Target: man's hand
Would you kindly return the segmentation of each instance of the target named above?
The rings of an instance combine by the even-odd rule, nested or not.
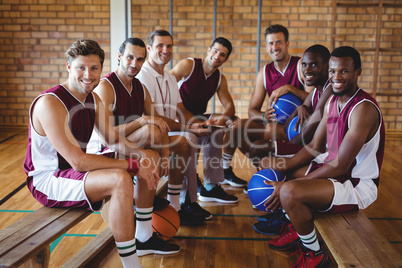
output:
[[[186,130],[200,137],[205,136],[211,133],[211,129],[204,123],[193,123],[195,124],[188,125],[188,127]]]
[[[280,97],[288,93],[289,93],[289,91],[286,84],[274,90],[271,94],[268,100],[268,105],[271,106],[275,105],[279,97]]]
[[[283,185],[284,182],[269,181],[265,180],[264,179],[264,183],[268,185],[270,185],[274,187],[274,191],[264,204],[265,207],[266,205],[266,210],[269,211],[273,211],[281,207],[280,197],[279,195],[280,189]]]
[[[158,174],[158,165],[159,157],[158,153],[155,152],[150,150],[145,150],[140,161],[140,167],[139,171],[136,175],[141,179],[145,180],[147,183],[149,191],[150,190],[156,190],[158,184],[160,179],[160,177]]]
[[[297,106],[297,109],[298,119],[295,126],[295,130],[297,130],[300,125],[301,128],[308,119],[311,113],[310,109],[304,105],[299,105],[301,106]]]
[[[271,106],[270,106],[266,109],[265,114],[264,112],[262,119],[263,117],[263,122],[267,123],[268,122],[276,122],[279,120],[276,118],[277,114],[275,112],[275,108]]]
[[[157,126],[163,134],[164,133],[166,133],[171,130],[170,129],[168,125],[162,118],[151,116],[143,116],[147,124],[153,124]]]

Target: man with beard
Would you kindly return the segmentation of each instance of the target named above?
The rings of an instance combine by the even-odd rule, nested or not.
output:
[[[142,147],[151,149],[159,153],[164,161],[160,164],[164,167],[162,175],[168,175],[168,184],[172,188],[168,190],[168,200],[175,209],[180,210],[180,205],[174,189],[180,190],[183,178],[182,173],[179,166],[173,166],[169,171],[169,155],[173,152],[182,157],[187,157],[188,144],[185,139],[175,141],[175,145],[169,148],[168,126],[157,114],[153,107],[151,98],[139,80],[135,78],[146,58],[146,51],[144,42],[138,38],[129,38],[122,43],[119,49],[118,56],[119,65],[116,71],[109,74],[102,78],[98,86],[95,90],[109,111],[115,130],[128,140]],[[135,190],[136,229],[137,251],[139,256],[155,253],[160,254],[171,254],[179,251],[181,247],[166,242],[158,237],[152,228],[152,212],[154,208],[155,192],[136,185]]]
[[[284,223],[281,236],[268,242],[270,248],[277,250],[288,250],[298,247],[301,255],[295,267],[326,267],[330,264],[330,259],[318,241],[313,222],[313,212],[343,212],[355,209],[364,209],[376,200],[379,182],[379,176],[384,153],[385,131],[381,112],[376,100],[358,86],[357,81],[362,72],[360,54],[353,47],[343,46],[334,50],[329,61],[329,77],[333,94],[327,102],[324,114],[311,142],[291,158],[282,159],[281,164],[272,157],[263,158],[260,164],[260,168],[272,168],[284,173],[288,176],[286,182],[264,182],[275,187],[272,195],[265,204],[267,209],[274,210],[282,206],[288,215],[289,221]]]
[[[222,149],[216,145],[222,145],[223,134],[222,131],[216,131],[211,133],[208,128],[202,128],[207,126],[207,123],[194,117],[192,113],[186,109],[182,101],[175,76],[164,70],[166,64],[171,60],[173,52],[173,39],[169,32],[162,30],[155,30],[149,35],[147,49],[150,55],[148,60],[144,65],[137,77],[148,89],[153,100],[155,102],[158,113],[163,116],[172,131],[169,135],[185,135],[193,146],[188,167],[190,174],[188,174],[188,179],[196,183],[196,174],[195,172],[197,157],[196,151],[199,143],[203,149],[204,178],[207,177],[211,178],[211,182],[216,183],[223,181],[223,170],[221,165]],[[234,203],[238,202],[238,197],[228,194],[218,185],[211,188],[208,195],[208,201],[227,203]],[[210,213],[197,206],[193,212],[206,218],[212,217]],[[177,117],[179,122],[175,121]]]
[[[275,153],[276,156],[291,157],[307,144],[310,142],[319,123],[324,112],[324,108],[328,98],[332,93],[332,89],[329,83],[328,76],[328,62],[330,57],[330,53],[327,48],[321,45],[313,45],[305,50],[302,59],[302,71],[306,85],[315,88],[309,94],[302,105],[298,106],[297,110],[288,118],[286,126],[293,117],[298,115],[298,124],[302,125],[300,134],[296,135],[292,140],[288,142],[280,140],[274,141],[258,141],[252,144],[250,150],[250,157],[253,159],[260,159]],[[263,234],[271,235],[278,234],[281,228],[281,224],[286,220],[282,210],[278,210],[273,213],[269,213],[258,218],[258,222],[253,226],[256,231]]]
[[[232,51],[232,45],[230,41],[222,37],[218,37],[211,44],[204,59],[198,58],[189,58],[181,60],[170,72],[177,79],[181,98],[186,109],[198,118],[202,118],[209,125],[227,127],[235,118],[235,108],[233,100],[229,92],[226,77],[222,74],[218,68],[227,61]],[[247,182],[237,177],[232,170],[231,164],[232,156],[223,155],[223,163],[224,181],[219,181],[220,178],[206,172],[204,174],[204,186],[200,186],[199,200],[203,201],[209,201],[209,199],[207,191],[211,191],[220,184],[229,184],[235,187],[245,187]],[[215,93],[218,97],[223,108],[223,114],[205,114],[208,103]],[[196,185],[187,185],[188,195],[187,201],[183,205],[191,208],[191,204],[197,200]],[[230,137],[230,133],[225,133],[224,138],[224,143]],[[218,146],[215,150],[221,150]]]
[[[158,167],[154,164],[159,161],[159,155],[152,151],[143,149],[121,137],[110,125],[107,110],[97,95],[92,92],[99,82],[104,60],[104,52],[94,40],[78,40],[65,52],[68,59],[66,64],[69,75],[67,81],[44,92],[33,101],[30,111],[29,139],[24,169],[27,174],[27,186],[35,198],[46,207],[64,207],[85,208],[91,210],[100,210],[106,200],[110,199],[109,222],[116,243],[117,249],[124,267],[141,267],[136,251],[136,243],[134,233],[133,190],[132,175],[139,176],[138,184],[150,191],[155,191],[159,180]],[[86,153],[87,145],[94,128],[109,147],[113,148],[116,152],[130,158],[124,159],[114,159],[114,154],[109,157]]]

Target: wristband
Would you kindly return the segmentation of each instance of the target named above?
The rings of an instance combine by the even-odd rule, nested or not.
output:
[[[264,126],[268,123],[268,121],[264,119],[266,118],[264,118],[265,112],[263,112],[262,115],[262,119]]]
[[[131,158],[127,158],[128,164],[127,172],[128,171],[130,173],[137,174],[139,171],[140,167],[140,163],[137,159]]]

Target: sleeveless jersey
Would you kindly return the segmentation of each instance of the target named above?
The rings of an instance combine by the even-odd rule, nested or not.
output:
[[[285,69],[284,73],[280,72],[275,66],[274,61],[264,66],[264,85],[269,97],[273,91],[282,86],[289,84],[304,91],[304,86],[301,79],[299,76],[298,66],[299,67],[298,61],[300,60],[300,57],[295,57],[291,56],[288,63],[287,67]]]
[[[34,100],[31,106],[29,114],[30,117],[28,143],[27,151],[24,163],[24,169],[28,177],[27,179],[28,185],[34,175],[50,171],[63,170],[71,168],[70,164],[59,154],[46,136],[42,136],[37,133],[32,126],[32,111],[37,100],[44,95],[53,95],[63,104],[68,114],[68,122],[69,128],[75,138],[78,142],[83,152],[86,152],[86,146],[91,136],[95,120],[95,109],[96,109],[92,93],[88,95],[83,103],[76,99],[66,88],[61,85],[59,85],[45,91]]]
[[[321,92],[315,88],[314,89],[313,95],[311,101],[312,106],[312,111],[314,112],[317,106],[319,100],[321,96],[329,86],[330,84],[329,80],[327,80],[323,87],[323,91]]]
[[[221,75],[219,69],[215,70],[210,76],[206,76],[203,69],[203,60],[198,58],[194,58],[193,61],[194,61],[193,68],[189,76],[183,81],[179,81],[179,89],[183,104],[185,108],[195,115],[201,115],[205,113],[207,109],[208,102],[217,91],[220,85],[221,79]]]
[[[348,180],[351,180],[353,185],[357,185],[359,180],[368,179],[372,179],[378,187],[379,181],[379,174],[384,154],[385,132],[382,116],[376,100],[363,90],[359,89],[355,94],[345,105],[339,113],[338,106],[338,96],[331,96],[328,108],[327,125],[327,135],[328,155],[323,162],[330,162],[336,158],[341,144],[350,126],[350,117],[356,106],[365,101],[371,102],[378,110],[380,117],[380,124],[377,131],[370,141],[364,144],[349,169],[347,173],[342,176],[335,178],[341,182]]]
[[[132,89],[130,94],[115,72],[113,72],[101,79],[108,81],[112,87],[114,91],[115,101],[114,100],[113,110],[114,120],[115,126],[123,124],[128,123],[142,116],[144,111],[144,89],[142,84],[138,79],[134,78],[131,84]]]

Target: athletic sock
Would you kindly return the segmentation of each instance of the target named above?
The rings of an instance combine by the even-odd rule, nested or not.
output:
[[[170,200],[170,205],[176,209],[178,212],[181,208],[180,203],[180,191],[181,193],[182,184],[168,184],[168,191],[167,198],[169,202]]]
[[[223,153],[222,163],[223,169],[227,169],[231,166],[231,162],[233,157],[234,156],[229,154]]]
[[[319,242],[314,228],[312,232],[311,233],[306,235],[302,235],[298,234],[302,242],[302,243],[305,247],[310,249],[314,251],[318,251],[320,248]]]
[[[286,218],[290,221],[290,219],[288,215],[284,209],[282,209],[282,211]]]
[[[204,188],[208,191],[209,191],[216,187],[218,185],[215,183],[204,183]]]
[[[115,242],[120,257],[124,268],[133,267],[141,267],[136,251],[136,242],[135,238],[129,241],[119,242]]]
[[[153,233],[152,226],[152,215],[153,207],[149,207],[151,208],[136,208],[136,230],[135,235],[136,239],[140,241],[141,242],[145,242],[151,237]]]

